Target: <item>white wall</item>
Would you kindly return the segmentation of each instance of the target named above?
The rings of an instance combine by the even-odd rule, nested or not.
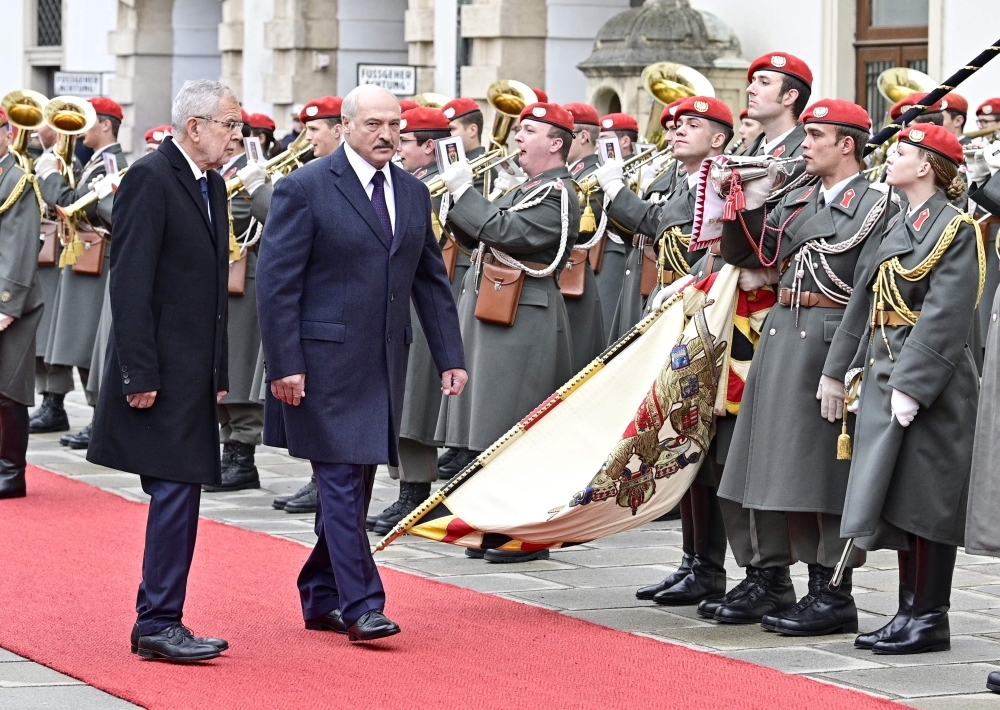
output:
[[[273,52],[264,45],[264,24],[273,19],[274,0],[243,0],[244,31],[242,61],[243,86],[236,88],[243,106],[249,113],[264,113],[273,117],[273,105],[264,101],[263,78],[273,72]]]
[[[64,0],[63,38],[64,56],[63,70],[69,72],[101,72],[103,76],[103,94],[108,94],[110,81],[115,72],[116,61],[114,55],[109,53],[107,37],[109,32],[115,29],[117,21],[118,0]]]
[[[407,0],[341,0],[338,4],[339,40],[339,49],[337,53],[337,94],[343,96],[357,85],[357,63],[408,64],[408,48],[404,38],[404,14],[407,7]]]
[[[8,1],[4,3],[3,20],[7,30],[4,34],[4,40],[0,44],[0,67],[5,68],[0,73],[0,97],[13,90],[26,87],[26,70],[24,59],[23,29],[24,25],[24,8],[25,2],[18,0],[12,2]]]
[[[629,0],[547,0],[548,36],[546,42],[545,86],[541,87],[547,92],[551,101],[561,103],[585,101],[585,76],[575,67],[592,53],[595,35],[607,20],[629,8]]]
[[[988,12],[984,15],[984,6],[979,0],[947,0],[942,6],[940,67],[929,66],[929,74],[937,81],[943,81],[974,58],[1000,36],[1000,26],[994,21],[995,15]],[[970,116],[967,122],[967,131],[976,130],[975,110],[985,99],[1000,96],[1000,58],[995,58],[958,88],[957,92],[968,100],[970,107]]]
[[[218,80],[221,74],[221,55],[218,49],[218,26],[222,19],[221,0],[174,0],[172,16],[173,32],[173,55],[171,88],[171,96],[175,96],[185,81],[204,78]]]

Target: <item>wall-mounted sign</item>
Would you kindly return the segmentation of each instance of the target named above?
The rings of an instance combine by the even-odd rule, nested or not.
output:
[[[54,72],[54,94],[59,95],[72,95],[86,98],[102,95],[102,73]]]
[[[416,93],[416,67],[408,65],[391,65],[357,64],[357,81],[358,85],[374,84],[382,87],[397,96],[410,96]]]

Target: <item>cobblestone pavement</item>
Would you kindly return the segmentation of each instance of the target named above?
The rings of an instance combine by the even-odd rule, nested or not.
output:
[[[1000,668],[1000,560],[959,553],[952,597],[952,651],[900,657],[878,656],[853,649],[853,634],[797,639],[761,631],[758,626],[721,626],[699,618],[693,608],[665,608],[635,599],[635,587],[656,582],[672,571],[681,558],[679,522],[655,523],[569,550],[553,552],[550,560],[513,565],[495,565],[465,557],[461,548],[405,537],[375,557],[379,564],[451,584],[547,608],[602,625],[886,696],[923,710],[1000,709],[1000,697],[985,690],[987,673]],[[309,479],[310,466],[275,449],[259,446],[257,456],[263,487],[259,490],[202,495],[202,516],[308,545],[314,544],[313,515],[292,515],[271,509],[272,497],[299,489]],[[0,709],[64,708],[112,710],[137,707],[0,649]],[[145,500],[136,477],[86,463],[83,454],[59,446],[58,435],[32,436],[28,461],[134,500]],[[884,551],[869,555],[868,564],[855,572],[854,585],[862,632],[881,627],[896,610],[896,554]],[[396,487],[383,468],[377,476],[371,509],[380,510],[396,499]],[[91,415],[78,390],[66,399],[74,430],[86,423]],[[800,563],[793,568],[793,579],[800,596],[806,590],[806,567]],[[731,585],[743,577],[731,558],[726,561]]]

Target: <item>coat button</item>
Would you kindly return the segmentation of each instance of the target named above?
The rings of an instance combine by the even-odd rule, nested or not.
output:
[[[776,334],[776,330],[775,328],[771,328],[769,332],[770,335],[773,336]]]
[[[8,291],[4,291],[0,296],[0,301],[4,302],[5,303],[10,301],[11,295]]]
[[[123,365],[121,366],[121,370],[123,373],[127,373],[128,369],[127,366]]]
[[[998,316],[995,312],[993,315],[992,313],[992,321],[995,322],[997,321]]]
[[[394,293],[390,293],[390,300],[391,302],[394,301]]]
[[[870,365],[874,366],[873,365],[875,364],[875,360],[876,359],[872,358],[870,360]]]
[[[391,335],[387,335],[387,342],[391,342]]]
[[[630,275],[631,271],[627,269],[625,273],[626,276]]]
[[[123,379],[123,383],[127,385],[130,384],[130,380],[127,376]]]
[[[806,338],[806,331],[801,331],[800,334],[800,338],[802,338],[802,339]]]

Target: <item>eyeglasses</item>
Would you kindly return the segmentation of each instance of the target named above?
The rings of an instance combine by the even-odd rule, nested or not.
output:
[[[244,121],[222,121],[212,118],[204,116],[195,116],[201,120],[202,120],[219,124],[226,127],[228,131],[232,132],[241,131],[244,125]]]
[[[415,139],[404,139],[400,138],[398,142],[399,142],[400,145],[410,143],[417,143],[419,142]]]

